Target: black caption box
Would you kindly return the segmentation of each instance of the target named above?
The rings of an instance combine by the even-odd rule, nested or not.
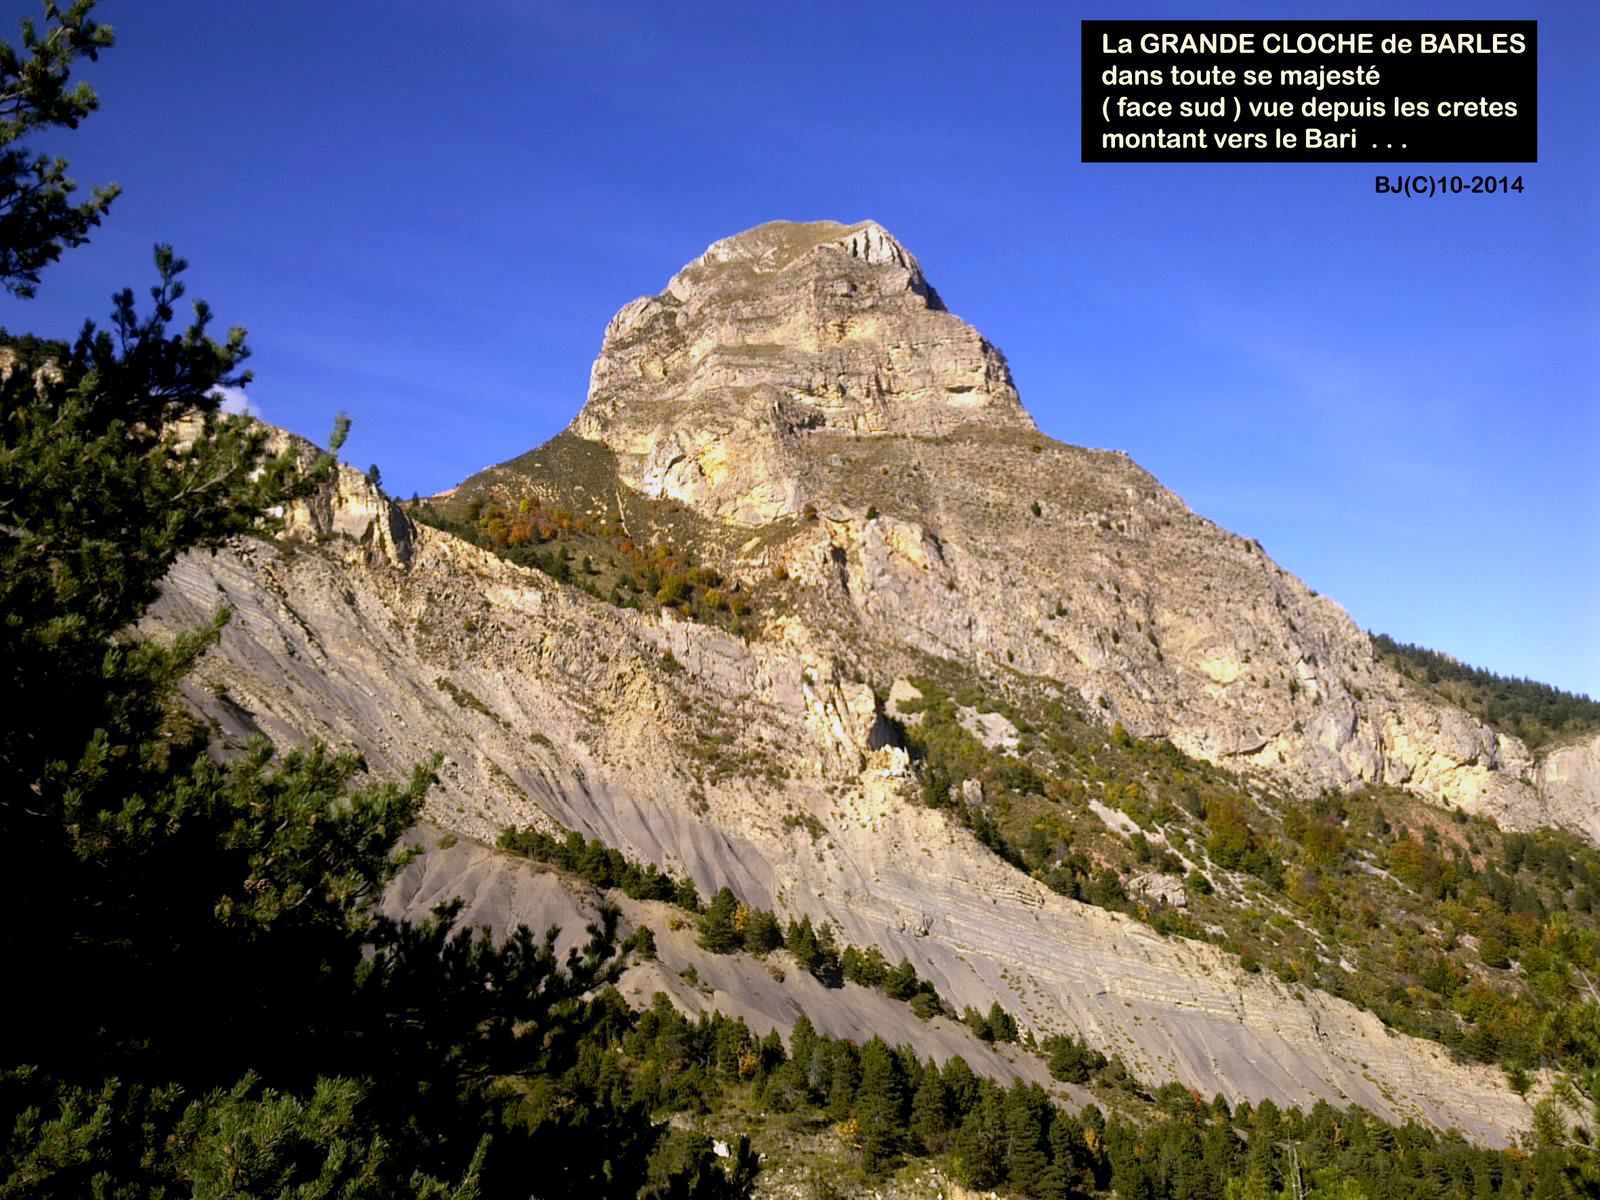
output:
[[[1450,162],[1529,163],[1537,161],[1537,21],[1112,21],[1084,20],[1082,24],[1082,162]]]

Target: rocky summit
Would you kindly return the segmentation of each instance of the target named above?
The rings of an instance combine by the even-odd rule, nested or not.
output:
[[[627,303],[606,327],[587,398],[567,432],[427,503],[403,509],[348,469],[279,534],[180,562],[149,625],[165,632],[190,626],[225,598],[237,615],[190,685],[190,700],[233,745],[260,731],[289,746],[315,737],[360,748],[375,771],[402,772],[432,749],[445,753],[422,859],[407,870],[387,902],[404,913],[460,893],[483,924],[579,927],[595,902],[584,884],[488,847],[506,827],[566,828],[791,920],[830,922],[841,942],[909,961],[954,1012],[1001,1005],[1034,1039],[1067,1032],[1122,1060],[1136,1077],[1241,1099],[1358,1104],[1390,1120],[1417,1119],[1501,1146],[1526,1129],[1529,1109],[1492,1062],[1451,1053],[1437,1029],[1396,1030],[1404,1006],[1346,983],[1381,969],[1365,963],[1258,859],[1331,795],[1382,796],[1438,841],[1552,826],[1600,837],[1595,741],[1533,751],[1395,670],[1341,608],[1274,564],[1259,544],[1200,517],[1124,454],[1070,447],[1038,432],[995,345],[947,309],[909,249],[875,222],[766,225],[714,244],[654,296]],[[987,1074],[1052,1081],[1038,1057],[979,1039],[948,1015],[923,1020],[879,993],[704,950],[654,902],[623,901],[625,923],[656,930],[660,959],[630,969],[626,994],[744,1016],[758,1032],[788,1029],[802,1010],[823,1032],[910,1041],[941,1059],[958,1052]],[[1239,949],[1245,937],[1293,947],[1293,965],[1265,972]],[[1388,861],[1351,852],[1349,875],[1401,890]],[[1420,916],[1416,937],[1443,936]]]
[[[913,256],[879,224],[770,224],[715,244],[656,295],[627,304],[609,324],[573,433],[612,451],[620,483],[646,496],[675,499],[716,522],[768,530],[745,566],[781,565],[811,582],[809,630],[832,650],[873,661],[875,679],[903,665],[907,649],[1058,682],[1140,735],[1161,737],[1202,758],[1272,771],[1306,789],[1366,780],[1411,786],[1436,799],[1531,825],[1551,818],[1528,750],[1479,723],[1419,702],[1377,664],[1368,639],[1343,610],[1273,564],[1258,543],[1218,530],[1123,455],[1081,450],[1041,436],[1018,398],[1002,353],[945,307]],[[822,521],[790,531],[777,523],[811,506]]]
[[[874,221],[847,227],[826,222],[811,224],[773,223],[715,244],[671,280],[662,294],[629,303],[611,321],[593,369],[588,399],[571,427],[579,436],[602,442],[615,453],[621,479],[647,496],[676,498],[719,520],[755,527],[801,512],[807,501],[828,498],[830,479],[819,471],[819,436],[929,438],[975,423],[993,429],[1032,430],[1002,355],[972,328],[946,311],[910,252]]]

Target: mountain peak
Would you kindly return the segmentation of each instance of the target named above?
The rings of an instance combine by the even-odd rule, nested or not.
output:
[[[1017,396],[1004,355],[969,325],[947,311],[912,253],[878,222],[771,222],[716,242],[676,274],[661,293],[626,304],[608,325],[583,409],[572,431],[616,451],[624,481],[650,496],[672,496],[719,520],[753,526],[797,512],[815,497],[807,465],[830,435],[939,437],[965,425],[1032,430],[1034,425]]]
[[[892,268],[906,273],[912,291],[930,301],[930,307],[944,307],[928,284],[914,255],[882,225],[872,220],[846,224],[829,220],[813,222],[773,221],[713,243],[700,258],[687,266],[668,284],[667,292],[683,300],[691,289],[720,284],[729,271],[744,271],[758,277],[783,272],[818,255],[843,254],[868,266]]]

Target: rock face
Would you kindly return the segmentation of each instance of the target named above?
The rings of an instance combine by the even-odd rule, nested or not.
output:
[[[314,540],[342,539],[363,546],[373,555],[394,564],[404,565],[411,556],[412,524],[361,472],[342,464],[337,467],[335,481],[304,503],[294,505],[284,514],[286,535]],[[305,457],[315,451],[300,439],[288,439]],[[281,452],[281,444],[273,444],[271,449]]]
[[[956,1008],[999,1002],[1037,1035],[1069,1030],[1122,1057],[1142,1079],[1178,1079],[1205,1092],[1307,1105],[1319,1098],[1461,1129],[1475,1139],[1501,1145],[1525,1125],[1527,1111],[1492,1068],[1453,1064],[1438,1045],[1396,1035],[1351,1004],[1244,972],[1230,955],[1207,944],[1164,938],[1132,919],[1067,900],[1004,864],[944,814],[920,805],[900,751],[872,746],[869,701],[832,661],[780,643],[744,642],[714,628],[623,611],[428,528],[414,529],[409,562],[376,554],[358,540],[245,544],[181,561],[147,627],[158,633],[192,626],[226,600],[236,615],[188,688],[191,703],[214,721],[226,745],[260,731],[288,746],[312,737],[362,750],[377,778],[396,776],[435,749],[446,756],[428,810],[434,823],[484,841],[505,825],[556,822],[693,877],[703,894],[727,884],[749,903],[835,923],[845,941],[909,959]],[[415,865],[389,900],[393,912],[422,911],[445,894],[466,894],[474,921],[571,924],[582,903],[535,871],[460,843],[444,857]],[[899,1029],[873,993],[812,988],[803,971],[790,971],[782,990],[764,969],[716,963],[706,976],[713,994],[685,992],[661,971],[631,977],[631,995],[668,989],[684,1007],[743,1012],[759,1027],[787,1029],[801,1008],[824,1030]],[[986,1063],[956,1030],[943,1026],[919,1043]],[[663,945],[663,961],[703,966],[686,943]],[[1037,1076],[1038,1061],[989,1065],[997,1073]]]
[[[719,519],[756,527],[826,495],[812,471],[811,435],[824,431],[863,435],[939,436],[975,419],[991,426],[1031,430],[1002,355],[968,326],[947,312],[911,254],[874,221],[850,226],[774,223],[715,244],[675,276],[660,295],[630,302],[610,322],[591,376],[589,398],[572,426],[579,435],[604,442],[617,453],[622,481],[647,495],[678,498]]]
[[[912,255],[879,224],[769,224],[715,244],[675,276],[660,295],[628,303],[609,324],[574,431],[615,451],[621,482],[650,496],[674,498],[716,522],[764,529],[745,567],[781,567],[812,585],[800,622],[811,642],[893,679],[915,651],[961,661],[997,677],[1009,672],[1055,681],[1140,736],[1164,736],[1195,757],[1268,773],[1305,793],[1362,782],[1396,784],[1520,828],[1555,820],[1527,748],[1459,711],[1419,696],[1377,658],[1368,638],[1340,607],[1275,566],[1258,544],[1225,532],[1196,514],[1124,455],[1067,447],[1038,433],[1019,400],[1000,352],[945,308]],[[808,510],[822,520],[792,528],[782,520]]]
[[[878,225],[768,225],[713,246],[656,297],[629,303],[610,324],[574,433],[615,457],[614,477],[585,479],[586,494],[668,496],[723,532],[700,549],[738,571],[782,572],[793,584],[793,608],[766,613],[755,637],[615,606],[430,528],[418,528],[353,470],[289,515],[286,536],[181,561],[148,625],[158,633],[191,626],[225,599],[237,614],[188,690],[228,743],[261,731],[287,745],[315,737],[360,748],[377,774],[399,774],[434,749],[446,755],[429,814],[439,826],[487,842],[506,824],[561,824],[788,917],[833,921],[845,941],[909,959],[956,1008],[1000,1003],[1037,1034],[1074,1031],[1147,1077],[1240,1098],[1357,1103],[1392,1118],[1415,1117],[1502,1145],[1527,1123],[1527,1110],[1494,1069],[1452,1063],[1438,1045],[1396,1035],[1348,1003],[1242,971],[1232,956],[1059,896],[1001,861],[940,811],[924,807],[890,719],[918,696],[900,681],[882,706],[865,679],[889,687],[935,656],[956,661],[990,686],[1051,688],[1139,735],[1163,735],[1193,755],[1270,775],[1301,790],[1381,779],[1525,826],[1594,805],[1596,742],[1536,764],[1521,745],[1426,697],[1386,668],[1345,612],[1272,564],[1257,545],[1212,526],[1122,455],[1063,446],[1036,432],[997,350],[944,308],[913,257]],[[403,878],[390,906],[417,912],[448,889],[464,890],[489,924],[570,922],[583,904],[530,867],[463,845],[435,850]],[[661,970],[633,985],[784,1029],[802,1004],[822,1029],[891,1028],[876,996],[806,992],[730,962],[704,963],[668,938],[662,961],[697,965],[711,997]],[[1018,734],[1002,717],[962,712],[974,737],[1003,748]],[[940,1054],[966,1046],[957,1030],[940,1031]],[[499,469],[485,486],[513,488],[514,473]]]
[[[1538,780],[1541,795],[1552,822],[1580,830],[1592,841],[1600,843],[1600,734],[1590,738],[1549,751],[1539,766]]]

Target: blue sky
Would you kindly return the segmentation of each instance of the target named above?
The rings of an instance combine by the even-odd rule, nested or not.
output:
[[[1591,3],[1305,4],[807,5],[264,0],[101,0],[119,44],[87,71],[103,111],[41,147],[66,155],[82,185],[117,180],[126,190],[91,246],[67,254],[31,303],[0,297],[0,326],[64,336],[107,313],[113,288],[148,284],[150,245],[169,240],[192,262],[191,292],[252,333],[255,402],[269,420],[320,438],[340,410],[355,418],[346,458],[380,465],[392,493],[431,492],[544,441],[577,412],[606,319],[721,237],[770,219],[877,219],[908,244],[950,306],[1006,351],[1024,400],[1046,433],[1075,444],[1126,450],[1203,515],[1261,542],[1281,564],[1345,605],[1361,625],[1600,697],[1600,281],[1595,76],[1600,22]],[[1374,165],[1085,166],[1077,161],[1078,20],[1111,17],[1306,17],[1537,18],[1540,22],[1540,156],[1520,196],[1409,200],[1373,195]],[[3,0],[5,38],[36,4]]]

